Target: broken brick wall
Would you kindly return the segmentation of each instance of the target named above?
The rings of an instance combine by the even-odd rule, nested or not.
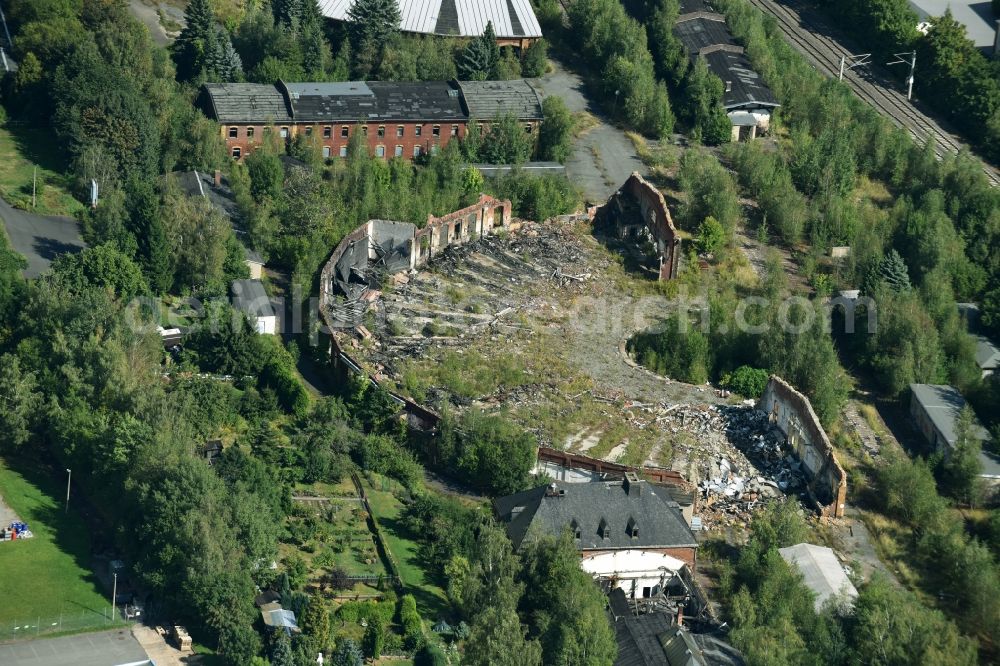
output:
[[[771,423],[780,429],[797,455],[807,476],[809,493],[821,515],[831,517],[843,517],[845,508],[847,485],[846,473],[838,461],[831,443],[809,401],[805,396],[779,377],[772,374],[758,407],[768,413]]]
[[[411,263],[412,267],[423,265],[451,245],[462,244],[479,237],[493,233],[495,229],[509,227],[512,215],[512,203],[508,200],[499,200],[483,193],[476,203],[440,217],[429,215],[426,225],[415,232],[414,247],[414,255]]]
[[[617,192],[602,206],[594,212],[594,217],[612,216],[620,238],[634,237],[636,231],[644,227],[650,235],[660,262],[658,280],[669,280],[677,277],[680,261],[680,239],[674,226],[665,200],[661,192],[638,173],[634,171]],[[636,219],[622,219],[622,211],[629,209],[620,198],[626,196],[638,207]]]

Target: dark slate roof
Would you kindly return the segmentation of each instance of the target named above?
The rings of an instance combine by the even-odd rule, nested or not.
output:
[[[717,51],[703,56],[710,70],[720,78],[730,88],[723,95],[723,106],[727,111],[742,108],[776,107],[780,105],[773,93],[764,83],[758,73],[753,70],[749,61],[744,54],[724,51]]]
[[[285,84],[289,92],[295,120],[304,122],[317,121],[340,121],[385,122],[409,120],[443,121],[465,119],[458,89],[452,83],[441,81],[426,82],[356,82],[330,83],[293,83]]]
[[[618,646],[618,655],[613,666],[668,666],[666,654],[659,638],[671,631],[672,617],[666,613],[650,613],[636,617],[631,615],[611,617]]]
[[[576,520],[582,536],[576,543],[580,549],[610,549],[672,547],[697,547],[695,538],[684,520],[677,503],[670,500],[666,493],[645,481],[633,481],[632,494],[626,492],[627,481],[598,482],[561,484],[553,491],[551,486],[544,486],[494,500],[494,509],[499,520],[504,523],[514,547],[518,548],[530,532],[558,536]],[[639,533],[637,537],[630,536],[627,531],[630,520],[634,520]],[[607,539],[598,534],[602,521],[609,527]]]
[[[527,80],[517,79],[506,81],[463,81],[458,83],[462,92],[468,114],[482,120],[490,120],[498,114],[512,113],[520,120],[542,120],[541,100],[537,91]]]
[[[246,83],[205,83],[203,89],[207,95],[206,110],[217,120],[224,123],[257,122],[272,121],[279,123],[292,120],[291,112],[282,93],[274,85]]]
[[[247,315],[255,317],[275,316],[273,308],[260,280],[243,279],[234,281],[232,285],[233,303],[234,307]]]
[[[492,118],[497,113],[512,113],[522,120],[540,120],[542,116],[540,98],[534,88],[525,80],[456,83],[443,81],[417,82],[364,82],[249,84],[204,84],[202,105],[208,113],[222,123],[273,122],[350,122],[463,121],[471,114],[484,119]]]
[[[708,47],[720,45],[726,45],[732,47],[740,47],[731,34],[724,20],[717,20],[705,18],[695,18],[676,23],[673,30],[674,34],[682,44],[689,54],[696,54]]]

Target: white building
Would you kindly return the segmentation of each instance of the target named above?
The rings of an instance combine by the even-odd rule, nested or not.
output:
[[[246,315],[251,322],[255,324],[256,331],[260,334],[276,335],[278,331],[277,316],[264,290],[262,283],[258,280],[235,280],[232,286],[233,306]]]

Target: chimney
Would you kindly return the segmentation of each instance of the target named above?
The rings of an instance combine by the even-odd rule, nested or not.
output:
[[[216,169],[214,173],[214,183],[216,187],[221,187],[221,181],[222,177],[221,170]]]
[[[642,482],[635,472],[626,472],[622,486],[628,496],[632,497],[636,497],[641,494]]]
[[[684,609],[683,605],[678,605],[677,609],[677,613],[676,622],[677,626],[683,626],[684,618]]]

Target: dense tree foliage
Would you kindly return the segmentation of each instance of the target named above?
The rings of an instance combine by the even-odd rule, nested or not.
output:
[[[898,589],[877,574],[860,586],[852,614],[843,614],[835,604],[828,604],[817,614],[812,593],[802,584],[802,577],[778,555],[777,548],[802,542],[807,530],[793,503],[771,505],[751,523],[751,537],[734,562],[724,564],[721,591],[733,624],[732,641],[743,653],[749,664],[800,664],[831,665],[860,663],[889,664],[944,663],[976,664],[975,643],[960,635],[953,624],[938,611],[929,610],[915,601],[912,594]]]
[[[836,21],[882,56],[913,49],[917,50],[917,73],[914,86],[917,95],[958,126],[994,161],[1000,157],[1000,71],[995,61],[990,61],[967,36],[965,26],[956,20],[948,8],[941,17],[930,17],[931,28],[925,36],[917,32],[918,17],[907,0],[849,0],[845,2],[818,0],[818,4]],[[898,74],[901,79],[909,75],[908,69],[899,66]]]
[[[632,127],[648,135],[658,138],[673,132],[674,118],[665,84],[656,78],[652,56],[647,46],[646,32],[639,22],[629,16],[618,0],[581,0],[570,5],[568,12],[571,29],[580,52],[600,78],[599,91],[614,115],[622,118]]]

